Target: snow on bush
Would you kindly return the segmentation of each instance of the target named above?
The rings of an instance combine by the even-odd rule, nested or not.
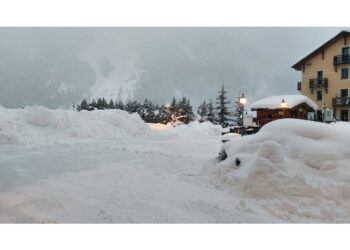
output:
[[[7,109],[0,106],[0,144],[42,144],[69,143],[83,139],[121,139],[145,134],[149,131],[148,127],[137,114],[130,114],[124,111],[119,110],[87,111],[76,112],[68,110],[51,110],[40,106],[28,107],[21,109]]]
[[[243,137],[236,137],[231,141],[224,144],[223,148],[227,154],[228,158],[215,166],[211,173],[219,186],[223,185],[235,192],[239,192],[243,197],[247,197],[268,200],[267,207],[275,206],[279,207],[270,211],[280,211],[280,216],[295,216],[312,218],[318,221],[349,221],[350,209],[350,123],[325,124],[309,121],[290,119],[284,119],[272,122],[264,126],[257,134]],[[238,167],[235,162],[236,158],[240,159],[241,163]]]

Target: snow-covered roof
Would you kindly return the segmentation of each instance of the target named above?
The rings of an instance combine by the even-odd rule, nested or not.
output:
[[[292,108],[300,104],[305,103],[311,107],[316,110],[318,106],[311,99],[306,96],[302,95],[281,95],[279,96],[273,96],[262,99],[250,105],[251,109],[251,110],[262,109],[280,109],[282,100],[284,99],[287,105],[286,108]]]

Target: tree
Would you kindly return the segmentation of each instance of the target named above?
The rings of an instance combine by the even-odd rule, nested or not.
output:
[[[237,97],[237,99],[234,103],[234,110],[232,116],[233,114],[233,120],[235,124],[235,125],[239,126],[243,126],[243,112],[244,112],[242,104],[240,102],[240,97]]]
[[[115,106],[117,109],[124,110],[124,105],[122,101],[120,100],[121,101],[116,101],[115,104]]]
[[[93,99],[91,103],[92,104],[90,104],[93,109],[97,109],[97,103],[95,99]]]
[[[77,110],[79,111],[84,110],[88,110],[88,104],[86,100],[87,99],[83,99],[80,105],[77,106]]]
[[[208,120],[208,107],[206,101],[205,101],[198,107],[197,114],[200,116],[199,121],[200,122],[204,122]]]
[[[108,104],[105,98],[102,98],[102,109],[107,109],[108,108]]]
[[[108,105],[108,109],[115,109],[115,105],[113,100],[111,98],[110,101]]]
[[[212,101],[211,99],[207,105],[207,120],[212,123],[214,123],[215,119],[215,115],[214,106]]]
[[[222,89],[218,92],[219,96],[216,99],[216,112],[217,116],[215,120],[215,123],[221,125],[222,127],[226,127],[232,124],[232,118],[230,117],[231,115],[228,109],[228,104],[231,102],[226,100],[227,99],[226,95],[227,91],[225,89],[223,84],[221,88]]]
[[[102,108],[103,110],[103,102],[102,98],[98,98],[97,100],[97,104],[96,105],[97,109],[101,110]]]

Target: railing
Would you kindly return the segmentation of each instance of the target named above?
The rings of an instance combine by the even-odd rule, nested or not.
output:
[[[333,106],[350,106],[350,97],[337,97],[335,98],[332,99]]]
[[[343,55],[338,55],[334,56],[333,60],[333,64],[335,65],[346,64],[350,63],[350,54],[345,54]]]
[[[301,82],[298,82],[297,85],[297,90],[300,91],[301,91],[301,85],[302,87]]]
[[[328,90],[328,78],[316,78],[314,79],[310,79],[309,82],[309,87],[312,93],[315,88],[325,88],[327,94]]]

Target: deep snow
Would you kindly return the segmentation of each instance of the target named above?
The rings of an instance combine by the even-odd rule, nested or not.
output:
[[[350,124],[340,123],[328,125],[312,122],[288,119],[272,122],[263,127],[258,134],[244,137],[237,136],[223,145],[228,155],[227,160],[219,163],[215,160],[221,147],[221,128],[208,123],[194,123],[173,128],[158,124],[146,124],[136,115],[130,115],[123,111],[114,110],[87,112],[76,112],[64,110],[50,110],[40,107],[30,107],[23,109],[13,110],[0,108],[0,222],[71,223],[172,223],[293,222],[350,222],[350,173],[348,169],[350,142]],[[236,168],[234,161],[238,156],[242,164]]]

